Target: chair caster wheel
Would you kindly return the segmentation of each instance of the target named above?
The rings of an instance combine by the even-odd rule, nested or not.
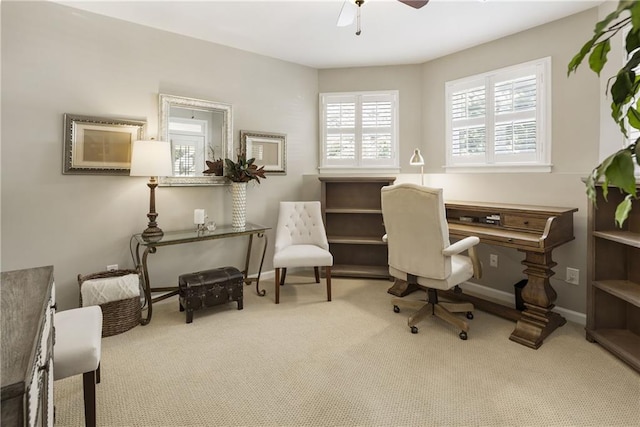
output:
[[[459,336],[461,340],[467,340],[468,336],[467,338],[467,333],[463,331],[461,332],[460,332]]]
[[[470,320],[474,318],[474,316],[472,312],[467,312],[466,314],[466,318]]]
[[[418,332],[418,328],[415,326],[411,326],[411,333],[413,334],[417,334]]]
[[[399,313],[400,311],[400,310],[399,306],[395,305],[393,306],[393,310],[395,313]]]

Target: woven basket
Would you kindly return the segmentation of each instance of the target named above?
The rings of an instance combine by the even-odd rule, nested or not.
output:
[[[129,330],[141,323],[141,304],[139,295],[131,298],[100,304],[103,316],[102,337],[107,337],[119,334]],[[130,274],[136,274],[140,279],[140,272],[136,270],[121,269],[123,270],[104,271],[86,275],[78,275],[78,282],[80,289],[85,281],[93,279],[100,279],[123,276]],[[82,293],[80,290],[80,305],[82,308]]]

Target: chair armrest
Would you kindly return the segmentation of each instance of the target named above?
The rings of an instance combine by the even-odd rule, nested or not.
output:
[[[382,241],[386,243],[388,241],[387,234],[384,234],[382,237]]]
[[[478,279],[482,277],[482,266],[480,262],[476,252],[475,247],[479,242],[479,238],[475,236],[469,236],[451,245],[443,250],[443,255],[447,256],[451,256],[462,252],[468,250],[469,257],[472,261],[474,273],[473,276],[474,278]]]
[[[462,252],[471,248],[479,243],[479,238],[475,236],[469,236],[465,238],[456,242],[443,250],[443,255],[447,256],[451,256]]]

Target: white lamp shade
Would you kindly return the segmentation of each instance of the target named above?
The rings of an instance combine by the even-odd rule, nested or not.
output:
[[[424,165],[424,161],[423,157],[422,157],[419,149],[415,149],[413,154],[411,158],[410,159],[410,165],[413,166],[420,166]]]
[[[133,142],[131,159],[130,176],[145,176],[149,177],[164,176],[169,176],[173,175],[172,168],[170,142],[150,140],[151,141],[138,140]]]

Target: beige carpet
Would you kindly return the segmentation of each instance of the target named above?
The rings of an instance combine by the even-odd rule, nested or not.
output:
[[[569,425],[583,426],[640,425],[640,375],[599,346],[586,341],[581,326],[569,323],[553,333],[537,351],[507,340],[514,323],[477,310],[466,342],[459,339],[457,331],[434,317],[422,322],[418,335],[412,335],[406,325],[407,309],[396,315],[390,304],[391,296],[385,292],[392,283],[378,280],[333,279],[333,302],[326,302],[325,287],[304,276],[291,276],[282,291],[280,305],[273,304],[273,280],[264,281],[268,296],[259,298],[252,287],[245,287],[244,311],[237,311],[235,303],[195,312],[194,323],[187,325],[175,297],[155,305],[152,323],[103,340],[102,361],[102,381],[97,388],[99,426],[421,426],[444,425],[462,426]],[[83,426],[81,375],[55,382],[56,426]],[[424,298],[424,293],[418,291],[406,298]]]

